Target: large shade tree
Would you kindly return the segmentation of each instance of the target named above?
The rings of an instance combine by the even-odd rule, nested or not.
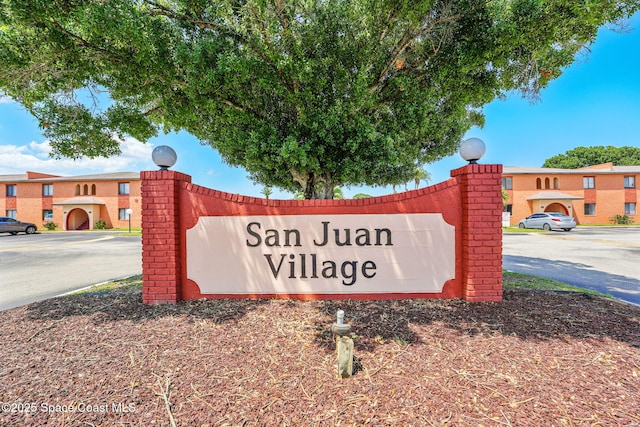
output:
[[[56,156],[109,156],[119,153],[118,138],[129,135],[144,141],[160,132],[185,130],[220,152],[227,163],[244,167],[255,181],[295,192],[302,190],[307,198],[330,198],[339,185],[381,185],[410,180],[416,168],[454,153],[468,128],[483,123],[482,106],[514,89],[533,97],[575,59],[575,54],[592,41],[601,25],[621,20],[638,10],[638,1],[584,0],[125,0],[0,0],[0,91],[21,103],[37,118]],[[92,102],[108,98],[107,106]]]
[[[629,146],[618,147],[610,146],[593,146],[589,147],[577,147],[566,152],[546,159],[542,166],[546,168],[559,168],[574,169],[611,162],[616,166],[635,166],[640,165],[640,148]]]

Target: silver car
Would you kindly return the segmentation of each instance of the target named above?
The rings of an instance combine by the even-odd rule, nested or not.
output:
[[[36,224],[25,222],[19,221],[10,217],[0,217],[0,233],[9,233],[14,235],[20,232],[23,232],[27,234],[34,234],[38,228],[34,225]]]
[[[543,213],[537,213],[529,216],[521,220],[518,224],[519,228],[534,228],[547,230],[560,229],[566,231],[570,231],[577,226],[574,218],[561,213],[549,212],[545,212]]]

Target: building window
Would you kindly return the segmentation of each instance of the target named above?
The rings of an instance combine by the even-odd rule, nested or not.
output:
[[[80,186],[79,184],[75,186],[75,196],[79,196],[80,194]]]
[[[42,189],[42,195],[45,196],[53,196],[53,184],[43,184]]]
[[[545,178],[545,189],[550,189],[550,180],[547,176],[547,178]]]
[[[122,195],[126,195],[130,194],[130,186],[128,182],[123,182],[118,184],[118,194]]]
[[[17,194],[16,185],[7,185],[6,188],[6,196],[9,197],[16,197]]]
[[[12,218],[12,219],[16,219],[17,218],[16,211],[15,209],[7,209],[6,212],[6,216]]]
[[[595,203],[585,203],[584,206],[584,215],[591,216],[595,215],[596,213],[596,207]]]
[[[636,203],[634,202],[628,202],[630,203],[625,203],[625,215],[636,215]]]
[[[88,191],[88,184],[84,184],[83,189],[83,195],[87,195],[89,194]]]
[[[542,183],[541,178],[537,178],[536,181],[536,189],[542,189]]]
[[[504,212],[509,212],[507,213],[513,214],[513,205],[511,204],[507,204],[506,206],[505,204]]]
[[[595,177],[583,177],[583,188],[586,189],[591,189],[595,188]]]
[[[127,213],[127,209],[129,208],[119,208],[119,220],[127,220],[129,219],[129,215]]]
[[[53,219],[53,211],[51,210],[43,210],[43,220],[46,221],[52,221]]]
[[[91,195],[96,195],[96,185],[94,184],[92,184],[91,189]]]
[[[560,178],[555,177],[553,183],[554,181],[554,189],[558,190],[559,188],[560,190],[559,179]]]
[[[506,178],[502,178],[502,187],[507,190],[511,190],[512,188],[512,177],[504,177]]]
[[[633,176],[625,176],[624,179],[624,188],[635,188],[635,177]]]

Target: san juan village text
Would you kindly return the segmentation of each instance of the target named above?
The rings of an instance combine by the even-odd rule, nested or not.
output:
[[[264,247],[304,247],[310,239],[313,247],[320,248],[334,244],[339,247],[393,246],[391,229],[385,228],[375,228],[371,230],[365,228],[349,229],[330,229],[330,221],[322,221],[320,232],[316,238],[310,237],[303,242],[301,232],[297,229],[263,229],[261,222],[249,222],[246,227],[247,236],[246,246],[255,248]],[[318,253],[288,253],[270,254],[263,254],[267,265],[276,280],[281,273],[285,274],[288,269],[288,279],[317,279],[321,277],[326,279],[340,278],[343,285],[348,286],[355,285],[359,274],[366,279],[375,278],[377,266],[375,262],[371,260],[363,261],[361,265],[355,260],[340,261],[332,260],[318,260]],[[287,267],[283,267],[286,261]]]

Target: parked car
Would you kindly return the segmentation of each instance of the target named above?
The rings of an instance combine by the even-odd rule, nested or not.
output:
[[[20,232],[23,232],[27,234],[33,234],[36,232],[37,228],[35,224],[26,222],[19,221],[10,217],[0,217],[0,233],[9,233],[14,235]]]
[[[574,218],[561,213],[549,212],[545,212],[543,213],[536,213],[525,218],[519,222],[519,228],[534,228],[548,230],[557,229],[561,229],[565,231],[570,231],[577,226]]]

